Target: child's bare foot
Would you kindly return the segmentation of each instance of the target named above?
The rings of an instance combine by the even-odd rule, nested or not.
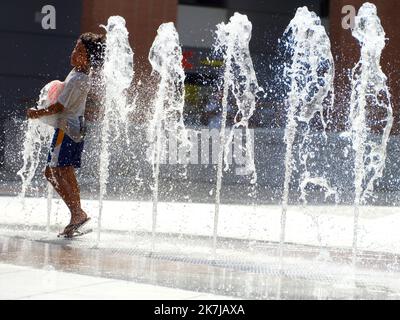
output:
[[[78,228],[84,223],[88,221],[88,218],[86,213],[82,210],[78,213],[72,214],[70,222],[65,228],[62,234],[70,234]]]
[[[88,218],[86,213],[82,210],[81,211],[71,215],[70,225],[71,224],[78,224],[83,222]]]

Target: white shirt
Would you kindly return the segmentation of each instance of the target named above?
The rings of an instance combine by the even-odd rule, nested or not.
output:
[[[64,106],[64,110],[58,116],[60,129],[64,130],[67,135],[76,142],[82,141],[83,137],[83,124],[86,102],[87,97],[90,86],[90,80],[88,75],[82,72],[78,72],[74,68],[68,75],[64,82],[64,88],[57,100],[61,104]]]

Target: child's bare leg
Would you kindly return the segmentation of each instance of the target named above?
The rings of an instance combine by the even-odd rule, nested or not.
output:
[[[86,213],[82,210],[81,206],[80,197],[80,192],[73,166],[69,166],[67,167],[57,167],[53,168],[49,167],[46,168],[45,175],[47,179],[53,186],[57,192],[63,200],[69,209],[71,213],[71,219],[70,223],[74,224],[78,223],[82,221],[87,217]]]
[[[80,194],[80,190],[79,185],[77,181],[74,168],[71,166],[67,167],[63,167],[64,171],[62,175],[66,184],[70,186],[72,190],[71,194],[74,196],[70,198],[75,205],[74,208],[76,209],[73,214],[71,218],[71,223],[77,223],[81,222],[87,218],[87,214],[83,211],[81,207]]]
[[[45,174],[47,180],[49,181],[66,204],[68,208],[69,208],[71,212],[75,210],[76,204],[72,201],[68,195],[72,193],[70,186],[66,185],[62,176],[60,173],[60,168],[54,168],[46,167]]]

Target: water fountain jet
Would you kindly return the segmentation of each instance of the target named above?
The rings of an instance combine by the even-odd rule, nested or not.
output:
[[[134,75],[133,56],[133,52],[129,43],[129,34],[126,28],[124,18],[117,16],[111,16],[108,20],[107,26],[103,26],[107,32],[103,70],[102,76],[104,80],[105,87],[104,102],[104,115],[102,121],[101,133],[100,160],[100,179],[99,206],[97,236],[97,242],[100,242],[101,224],[103,205],[103,201],[106,191],[109,177],[110,151],[111,144],[115,151],[123,153],[125,151],[119,148],[123,142],[122,137],[129,141],[128,137],[129,115],[132,110],[132,105],[127,103],[127,91],[132,84]]]
[[[185,89],[184,86],[185,75],[182,64],[183,57],[178,34],[173,23],[163,23],[159,28],[155,39],[150,50],[149,59],[154,72],[159,76],[159,81],[155,98],[152,104],[153,108],[153,116],[150,122],[148,139],[150,144],[149,153],[149,159],[153,168],[153,178],[154,182],[153,191],[152,220],[152,250],[154,250],[155,242],[155,236],[157,224],[160,163],[161,165],[162,156],[166,151],[165,138],[168,137],[169,141],[174,141],[175,147],[184,150],[189,150],[190,145],[186,129],[183,120],[183,116]],[[170,153],[177,154],[176,150],[169,150]],[[176,159],[178,163],[184,159]]]
[[[216,33],[217,39],[213,49],[217,54],[222,55],[225,62],[223,78],[223,88],[222,111],[220,134],[220,144],[217,167],[217,175],[215,203],[213,243],[213,250],[215,255],[217,242],[219,213],[220,205],[220,195],[222,183],[222,178],[223,162],[225,162],[225,171],[229,166],[228,156],[230,144],[232,143],[235,129],[240,128],[244,128],[246,136],[246,144],[243,150],[246,156],[245,174],[252,176],[251,183],[255,185],[257,178],[254,160],[254,153],[253,138],[247,125],[255,110],[257,93],[261,91],[258,83],[249,49],[249,43],[251,39],[252,29],[252,25],[246,15],[235,13],[230,19],[228,24],[222,23],[218,25]],[[226,123],[229,95],[233,95],[234,100],[239,108],[235,118],[235,123],[231,129],[229,134],[226,133]]]
[[[21,169],[17,173],[22,182],[21,191],[19,197],[22,203],[22,210],[26,213],[25,200],[26,192],[31,184],[40,163],[41,159],[40,157],[44,151],[49,146],[53,132],[53,127],[57,121],[56,116],[50,116],[40,119],[29,119],[25,122],[27,126],[24,136],[22,153],[23,165]],[[47,84],[41,89],[36,108],[39,109],[44,109],[55,102],[63,87],[63,83],[57,80],[55,80]],[[47,183],[48,196],[47,199],[47,222],[46,229],[49,230],[52,198],[53,193],[51,184]],[[25,214],[25,220],[28,219],[27,214]]]
[[[352,70],[351,77],[352,92],[350,103],[350,113],[348,121],[348,130],[347,135],[351,138],[352,146],[355,154],[354,165],[354,185],[355,189],[354,208],[353,243],[353,265],[356,264],[360,207],[367,199],[373,196],[374,184],[378,179],[382,177],[386,159],[386,149],[393,122],[393,114],[390,94],[387,85],[387,78],[381,69],[380,62],[382,52],[385,46],[385,33],[378,16],[376,6],[370,3],[365,3],[360,9],[355,19],[355,26],[351,33],[359,42],[361,49],[360,60]],[[384,112],[385,116],[381,119],[371,119],[378,120],[378,135],[368,122],[372,111],[376,114]]]
[[[324,111],[330,108],[333,103],[333,94],[334,64],[329,39],[319,18],[314,12],[310,12],[307,7],[300,7],[297,11],[295,16],[290,23],[284,33],[286,49],[290,57],[290,61],[285,65],[284,76],[288,92],[286,102],[288,109],[284,140],[286,144],[284,189],[283,189],[279,254],[280,261],[282,261],[286,229],[286,222],[290,183],[296,160],[293,148],[296,136],[301,136],[298,152],[302,173],[300,179],[301,199],[306,203],[306,187],[309,183],[322,186],[327,189],[328,194],[334,193],[325,177],[312,175],[308,170],[308,161],[312,152],[310,148],[312,135],[311,128],[311,122],[317,115],[323,127],[322,134],[326,138],[326,123],[324,119]]]

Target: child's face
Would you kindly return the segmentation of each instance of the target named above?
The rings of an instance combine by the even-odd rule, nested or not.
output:
[[[74,67],[82,68],[86,68],[89,64],[86,48],[85,47],[81,40],[78,40],[74,49],[71,55],[71,65]]]

